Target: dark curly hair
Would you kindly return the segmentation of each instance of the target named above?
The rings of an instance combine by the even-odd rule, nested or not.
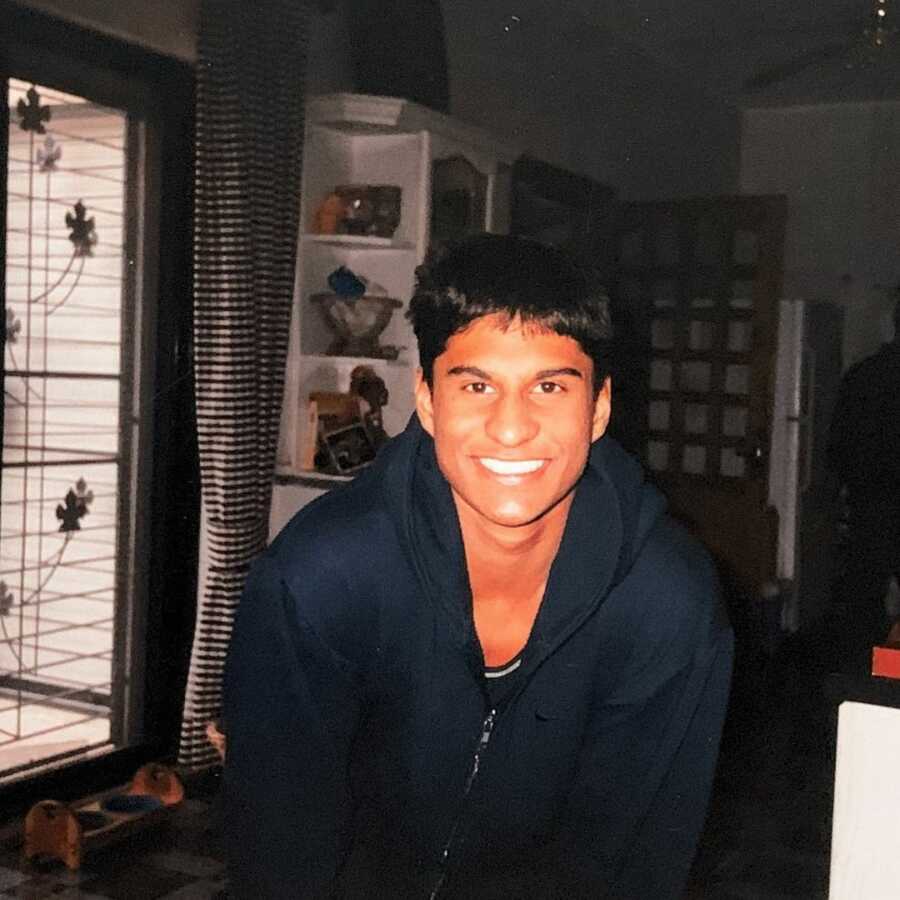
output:
[[[433,388],[433,362],[445,350],[448,339],[482,316],[501,314],[511,321],[517,319],[574,339],[593,362],[593,388],[599,391],[610,372],[612,351],[612,330],[607,298],[591,270],[576,265],[560,250],[520,237],[491,234],[481,234],[445,245],[431,254],[416,272],[416,288],[407,312],[418,342],[420,363],[426,383]]]

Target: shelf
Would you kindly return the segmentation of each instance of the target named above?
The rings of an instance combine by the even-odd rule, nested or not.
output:
[[[500,141],[489,132],[405,99],[349,93],[333,93],[311,96],[305,101],[309,125],[361,136],[383,134],[414,134],[426,131],[455,143],[470,147],[485,148],[501,162],[511,166],[522,150]]]
[[[382,412],[384,429],[388,435],[402,434],[415,410],[416,368],[419,362],[416,336],[405,314],[416,289],[416,267],[423,262],[430,234],[430,172],[435,159],[464,158],[488,180],[484,226],[499,232],[507,228],[510,190],[509,168],[518,155],[485,132],[403,99],[346,94],[308,97],[298,261],[283,408],[271,527],[282,526],[294,511],[318,495],[353,479],[301,469],[303,463],[310,464],[309,444],[318,425],[310,418],[309,395],[314,392],[347,394],[355,366],[370,366],[382,381],[390,397]],[[337,343],[335,332],[321,307],[310,297],[329,290],[328,278],[339,266],[346,266],[367,282],[373,292],[401,300],[378,338],[385,347],[401,348],[395,358],[337,355],[327,350],[343,346],[356,353],[372,345]],[[316,214],[322,204],[341,185],[393,185],[401,189],[401,214],[397,230],[390,236],[312,233],[323,223],[335,229],[347,227],[342,223],[324,223]]]
[[[293,485],[323,489],[327,490],[353,480],[354,475],[337,475],[312,471],[299,472],[288,469],[278,469],[274,476],[274,485]]]
[[[305,243],[350,249],[367,249],[398,252],[415,252],[415,246],[411,243],[383,237],[364,235],[318,234],[305,233],[301,239]]]
[[[364,365],[382,364],[392,367],[409,368],[409,363],[407,357],[407,348],[401,348],[398,358],[373,357],[338,355],[323,353],[301,352],[300,358],[305,360],[328,361],[346,368]]]

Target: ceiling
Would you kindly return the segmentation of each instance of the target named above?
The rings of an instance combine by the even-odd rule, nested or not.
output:
[[[900,99],[900,34],[872,54],[864,66],[862,56],[854,57],[854,67],[847,68],[848,57],[844,52],[827,59],[818,55],[861,36],[878,0],[637,0],[552,0],[485,0],[481,6],[483,18],[478,27],[495,30],[508,41],[511,51],[527,54],[547,49],[547,35],[554,35],[553,46],[565,55],[568,66],[589,73],[591,54],[603,45],[623,45],[646,55],[704,93],[744,106],[814,102]],[[759,90],[749,91],[742,87],[749,78],[810,53],[819,59],[804,70]],[[888,24],[900,22],[900,0],[881,0]]]

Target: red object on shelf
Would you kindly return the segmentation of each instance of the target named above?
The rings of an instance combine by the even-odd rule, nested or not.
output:
[[[891,646],[873,646],[872,661],[872,676],[900,679],[900,646],[891,644]]]

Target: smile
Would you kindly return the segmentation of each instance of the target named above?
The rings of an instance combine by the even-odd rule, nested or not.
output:
[[[545,463],[544,459],[530,460],[504,460],[479,456],[478,461],[493,474],[504,476],[519,476],[533,473],[542,467]]]

